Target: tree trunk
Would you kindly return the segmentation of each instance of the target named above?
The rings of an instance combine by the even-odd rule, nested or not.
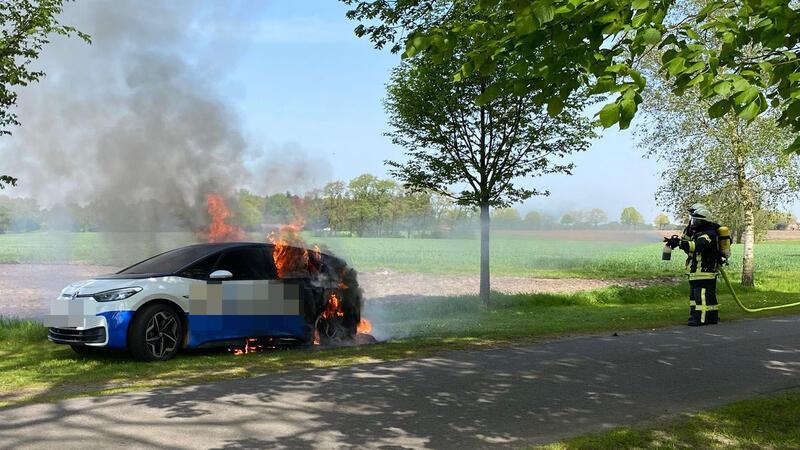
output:
[[[480,287],[479,296],[484,305],[488,307],[490,304],[490,258],[489,251],[490,235],[489,237],[490,226],[489,205],[484,204],[480,206],[480,221],[481,225],[480,242]]]
[[[751,188],[747,179],[744,159],[741,155],[737,154],[736,160],[737,180],[744,216],[743,236],[744,252],[742,262],[742,267],[741,282],[742,286],[754,286],[754,259],[755,225],[754,214],[755,204]]]
[[[741,280],[742,286],[754,287],[754,252],[755,234],[754,213],[752,207],[746,207],[744,211],[744,230],[743,237],[744,251],[742,263],[742,269]]]

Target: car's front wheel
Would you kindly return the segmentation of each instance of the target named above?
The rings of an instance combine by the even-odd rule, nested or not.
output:
[[[154,304],[146,306],[138,311],[131,324],[128,339],[129,349],[135,358],[145,361],[167,360],[175,356],[180,348],[183,335],[182,323],[177,313],[174,309],[162,304]]]

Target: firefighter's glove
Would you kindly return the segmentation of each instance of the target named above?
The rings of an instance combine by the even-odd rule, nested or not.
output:
[[[673,249],[674,249],[680,246],[681,240],[677,235],[674,235],[669,238],[665,237],[663,241],[667,244],[666,245]]]

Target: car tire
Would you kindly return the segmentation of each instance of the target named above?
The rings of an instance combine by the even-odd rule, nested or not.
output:
[[[144,361],[162,361],[170,359],[176,355],[180,348],[183,340],[183,330],[182,323],[176,310],[163,304],[152,304],[141,308],[134,317],[129,330],[128,339],[128,348],[136,359]]]

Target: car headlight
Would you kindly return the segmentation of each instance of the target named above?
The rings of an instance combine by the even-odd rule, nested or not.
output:
[[[125,299],[130,297],[141,291],[143,289],[140,287],[130,287],[126,288],[115,289],[98,293],[97,293],[91,295],[96,301],[101,302],[106,302],[117,301]]]

